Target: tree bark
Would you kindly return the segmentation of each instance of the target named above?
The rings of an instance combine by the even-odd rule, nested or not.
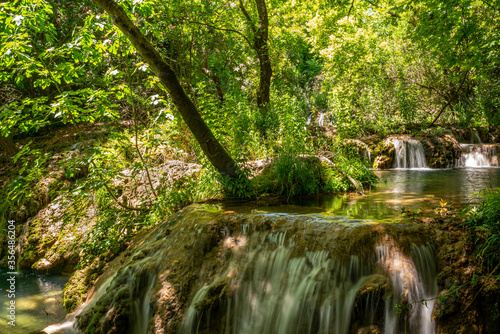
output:
[[[136,50],[145,60],[159,79],[161,83],[168,91],[171,99],[201,147],[203,151],[211,163],[221,175],[226,175],[232,178],[236,178],[236,166],[233,160],[215,137],[202,118],[199,112],[180,84],[174,72],[153,46],[133,23],[128,16],[123,8],[113,0],[94,0],[98,5],[109,14],[114,24],[121,30],[134,46]]]
[[[214,73],[207,68],[209,66],[207,65],[206,64],[207,67],[202,67],[202,71],[214,84],[216,89],[216,93],[221,105],[224,103],[224,92],[221,81],[218,75]]]
[[[10,139],[10,138],[0,135],[0,150],[4,152],[8,158],[11,158],[19,152],[19,150],[15,145]]]
[[[250,45],[257,53],[259,60],[260,67],[259,80],[259,88],[257,94],[257,103],[259,110],[264,118],[266,117],[268,105],[270,101],[270,88],[272,76],[273,75],[269,53],[268,40],[268,30],[269,24],[267,10],[265,0],[255,0],[259,19],[257,27],[254,24],[250,16],[244,6],[242,0],[239,1],[239,6],[253,33],[253,44]]]

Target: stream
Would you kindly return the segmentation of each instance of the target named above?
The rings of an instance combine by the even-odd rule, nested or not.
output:
[[[480,201],[480,191],[487,188],[500,187],[500,168],[458,168],[456,169],[416,169],[375,171],[381,182],[363,195],[323,195],[295,200],[288,204],[250,209],[239,208],[237,212],[249,212],[303,214],[315,214],[346,222],[359,223],[372,221],[381,222],[392,222],[402,220],[401,207],[414,210],[421,209],[423,215],[432,213],[441,198],[451,205],[470,204],[472,205]]]
[[[435,333],[435,325],[430,321],[433,301],[424,306],[416,301],[430,300],[437,295],[436,270],[433,247],[425,229],[402,221],[401,208],[418,209],[431,213],[441,198],[451,204],[478,203],[480,189],[500,186],[500,168],[459,168],[443,170],[429,169],[375,171],[381,182],[364,195],[316,196],[281,205],[265,207],[229,206],[188,210],[172,228],[159,225],[156,232],[138,248],[132,250],[133,254],[118,272],[102,284],[112,291],[125,291],[134,303],[130,307],[132,314],[119,325],[104,317],[98,324],[101,331],[124,328],[131,333],[144,334],[152,316],[165,330],[170,322],[177,323],[178,333],[348,333],[354,328],[365,330],[376,328],[387,334],[402,332],[429,334]],[[30,272],[18,275],[19,292],[16,296],[16,329],[6,327],[6,312],[0,314],[0,333],[29,333],[62,321],[61,294],[66,278]],[[189,273],[192,291],[183,292],[181,299],[189,298],[189,304],[173,313],[151,309],[154,296],[161,295],[155,282],[174,286],[183,280],[183,276],[166,278],[166,272],[175,272],[174,268],[184,268],[184,274]],[[110,297],[103,288],[94,298],[101,307],[107,306],[109,318],[122,302],[118,296]],[[223,237],[204,227],[205,216],[224,224]],[[414,304],[403,320],[396,316],[398,305]],[[207,257],[216,251],[225,253],[222,261],[216,265]],[[94,311],[84,308],[80,321],[86,326]],[[2,309],[7,307],[6,286],[1,285]],[[6,284],[6,272],[1,271],[1,282]]]

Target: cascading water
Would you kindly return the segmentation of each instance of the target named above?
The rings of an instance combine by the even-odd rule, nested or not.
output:
[[[363,145],[365,149],[363,152],[363,156],[367,158],[369,162],[370,161],[372,160],[371,157],[371,153],[369,148],[368,145],[362,142]]]
[[[429,334],[434,333],[435,329],[435,325],[430,321],[438,289],[435,281],[436,267],[432,257],[433,251],[427,246],[413,247],[414,259],[404,255],[392,239],[386,238],[385,242],[377,247],[377,258],[378,262],[386,271],[390,276],[393,285],[394,295],[386,305],[385,324],[384,333],[398,333],[404,330],[403,332]],[[392,306],[397,305],[399,308],[397,312],[403,313],[408,303],[411,303],[411,308],[403,328],[398,328],[398,323],[395,310]]]
[[[459,160],[458,166],[467,167],[500,167],[500,144],[461,144],[462,150],[462,155]]]
[[[270,333],[285,334],[294,333],[347,334],[353,332],[413,333],[430,334],[435,333],[435,325],[431,320],[432,300],[425,306],[418,302],[437,297],[436,266],[433,249],[428,243],[430,230],[420,225],[401,223],[384,224],[374,223],[341,223],[320,215],[260,214],[227,214],[200,206],[191,206],[167,222],[160,224],[128,251],[125,257],[116,259],[95,297],[78,315],[76,323],[81,328],[91,328],[96,333],[127,333],[136,334],[151,333],[180,334],[203,333],[231,334]],[[406,311],[398,315],[396,305],[400,305]],[[403,307],[411,303],[412,307]]]
[[[329,250],[307,251],[300,255],[300,242],[291,237],[287,239],[285,233],[255,233],[237,237],[246,240],[260,240],[254,246],[250,245],[247,250],[233,261],[222,274],[218,276],[210,283],[204,286],[195,294],[178,334],[211,333],[237,334],[256,333],[268,334],[309,333],[330,333],[341,334],[371,328],[379,328],[386,334],[405,332],[412,333],[433,334],[436,326],[431,320],[433,300],[437,294],[436,265],[432,249],[429,245],[413,246],[412,256],[405,255],[394,240],[388,235],[384,235],[375,246],[374,254],[366,256],[356,254],[346,255],[333,241]],[[398,316],[396,306],[410,304],[414,306],[403,316]],[[350,233],[355,234],[355,227],[350,227]],[[348,233],[343,228],[338,233]],[[425,306],[420,301],[429,300]]]
[[[476,129],[470,129],[471,133],[471,139],[470,143],[473,144],[482,144],[482,142],[478,133]]]
[[[318,120],[318,125],[321,126],[325,126],[325,114],[324,112],[320,112],[320,114]]]
[[[401,138],[391,138],[391,141],[394,146],[395,150],[395,159],[394,168],[402,169],[423,168],[427,168],[428,166],[426,162],[423,146],[419,141],[414,139],[410,137],[405,137]]]
[[[208,332],[208,328],[199,328],[200,317],[206,317],[205,325],[210,327],[221,326],[217,332],[239,334],[264,333],[327,333],[333,329],[337,333],[347,333],[350,323],[350,316],[357,290],[368,276],[369,271],[363,267],[357,257],[352,256],[346,265],[330,259],[326,251],[308,252],[303,257],[293,257],[294,245],[284,246],[284,234],[272,235],[268,237],[271,242],[250,250],[243,267],[236,269],[239,265],[235,262],[223,276],[219,277],[210,285],[204,286],[196,295],[187,313],[186,319],[179,333],[201,333]],[[225,305],[225,323],[220,323],[215,319],[210,320],[210,314],[203,314],[196,309],[207,297],[207,292],[229,276],[230,280],[231,297],[223,301]]]

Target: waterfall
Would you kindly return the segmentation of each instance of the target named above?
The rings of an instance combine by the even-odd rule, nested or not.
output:
[[[318,120],[318,125],[321,126],[325,126],[325,114],[324,112],[320,112],[320,114]]]
[[[285,334],[328,333],[345,334],[377,328],[384,333],[403,333],[407,328],[409,333],[430,334],[435,333],[435,323],[430,319],[434,304],[433,299],[437,295],[436,268],[432,246],[413,246],[412,256],[405,255],[394,240],[387,235],[380,240],[372,256],[351,255],[342,260],[326,251],[308,251],[301,256],[297,256],[297,244],[283,233],[265,235],[253,234],[250,239],[257,238],[262,241],[232,263],[223,274],[201,288],[195,295],[185,315],[179,334],[209,333],[242,334]],[[405,316],[397,315],[396,305],[404,305],[411,302],[412,307]],[[428,300],[426,306],[419,301]],[[214,295],[219,299],[215,303]]]
[[[308,116],[306,120],[306,125],[310,125],[312,121],[313,116],[314,118],[314,113],[311,112]]]
[[[312,125],[310,124],[314,123],[314,120],[317,116],[317,118],[316,122],[318,126],[324,126],[328,123],[327,122],[325,119],[326,115],[326,111],[320,109],[319,114],[320,115],[316,115],[314,112],[310,112],[307,118],[305,124],[308,125]]]
[[[391,138],[391,142],[393,143],[395,150],[395,160],[394,167],[403,169],[420,168],[428,168],[426,161],[423,147],[421,143],[417,140],[410,137],[404,137],[402,138]]]
[[[367,161],[371,161],[371,153],[369,148],[367,144],[362,142],[361,142],[363,145],[365,149],[363,152],[364,157],[365,157],[369,160]]]
[[[478,133],[476,129],[471,129],[471,139],[470,143],[473,144],[482,144],[482,142]]]
[[[404,328],[404,332],[426,334],[431,334],[435,332],[435,326],[434,322],[430,321],[438,289],[435,279],[436,271],[436,266],[432,256],[431,248],[427,246],[418,247],[414,247],[415,259],[404,255],[398,246],[389,238],[385,238],[384,242],[377,246],[377,260],[390,276],[393,285],[394,295],[386,305],[386,317],[384,333],[386,334],[402,332],[402,328],[398,328],[396,313],[400,311],[403,315],[406,311],[407,323]],[[400,309],[395,311],[393,305],[398,305]],[[411,303],[411,307],[405,307]]]
[[[499,144],[461,144],[462,150],[462,154],[457,165],[465,167],[500,167],[500,153]]]
[[[435,334],[435,325],[431,318],[433,299],[437,296],[436,277],[436,263],[433,248],[427,244],[430,232],[425,227],[413,224],[343,223],[318,215],[264,214],[232,214],[206,209],[202,206],[192,206],[158,226],[128,250],[127,254],[113,262],[94,296],[76,317],[76,328],[92,328],[95,333],[126,333],[139,334],[151,332],[189,334],[202,333],[239,334],[342,334],[371,332]],[[53,328],[79,332],[72,327],[73,319]],[[421,300],[428,300],[425,306]]]

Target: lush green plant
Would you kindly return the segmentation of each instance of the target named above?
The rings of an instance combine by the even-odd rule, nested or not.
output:
[[[47,172],[47,161],[50,157],[50,153],[45,153],[38,149],[33,147],[32,142],[30,142],[14,157],[13,162],[19,168],[16,174],[12,176],[12,180],[3,187],[0,192],[2,199],[0,206],[0,216],[5,220],[10,217],[10,213],[24,205],[24,210],[31,214],[37,213],[30,212],[31,208],[26,206],[29,201],[33,199],[39,191],[37,185],[40,180]],[[36,198],[35,201],[40,201],[42,198]],[[54,191],[47,188],[47,195],[49,195],[49,190]]]
[[[478,255],[491,264],[500,261],[500,188],[494,189],[487,189],[483,191],[484,198],[479,205],[470,209],[467,220],[467,224],[475,231],[478,237],[476,241],[479,247],[479,251]]]
[[[293,154],[293,152],[283,152],[276,160],[274,168],[275,187],[278,192],[288,197],[314,194],[319,192],[321,180],[320,179],[319,166],[316,160],[311,158]]]

